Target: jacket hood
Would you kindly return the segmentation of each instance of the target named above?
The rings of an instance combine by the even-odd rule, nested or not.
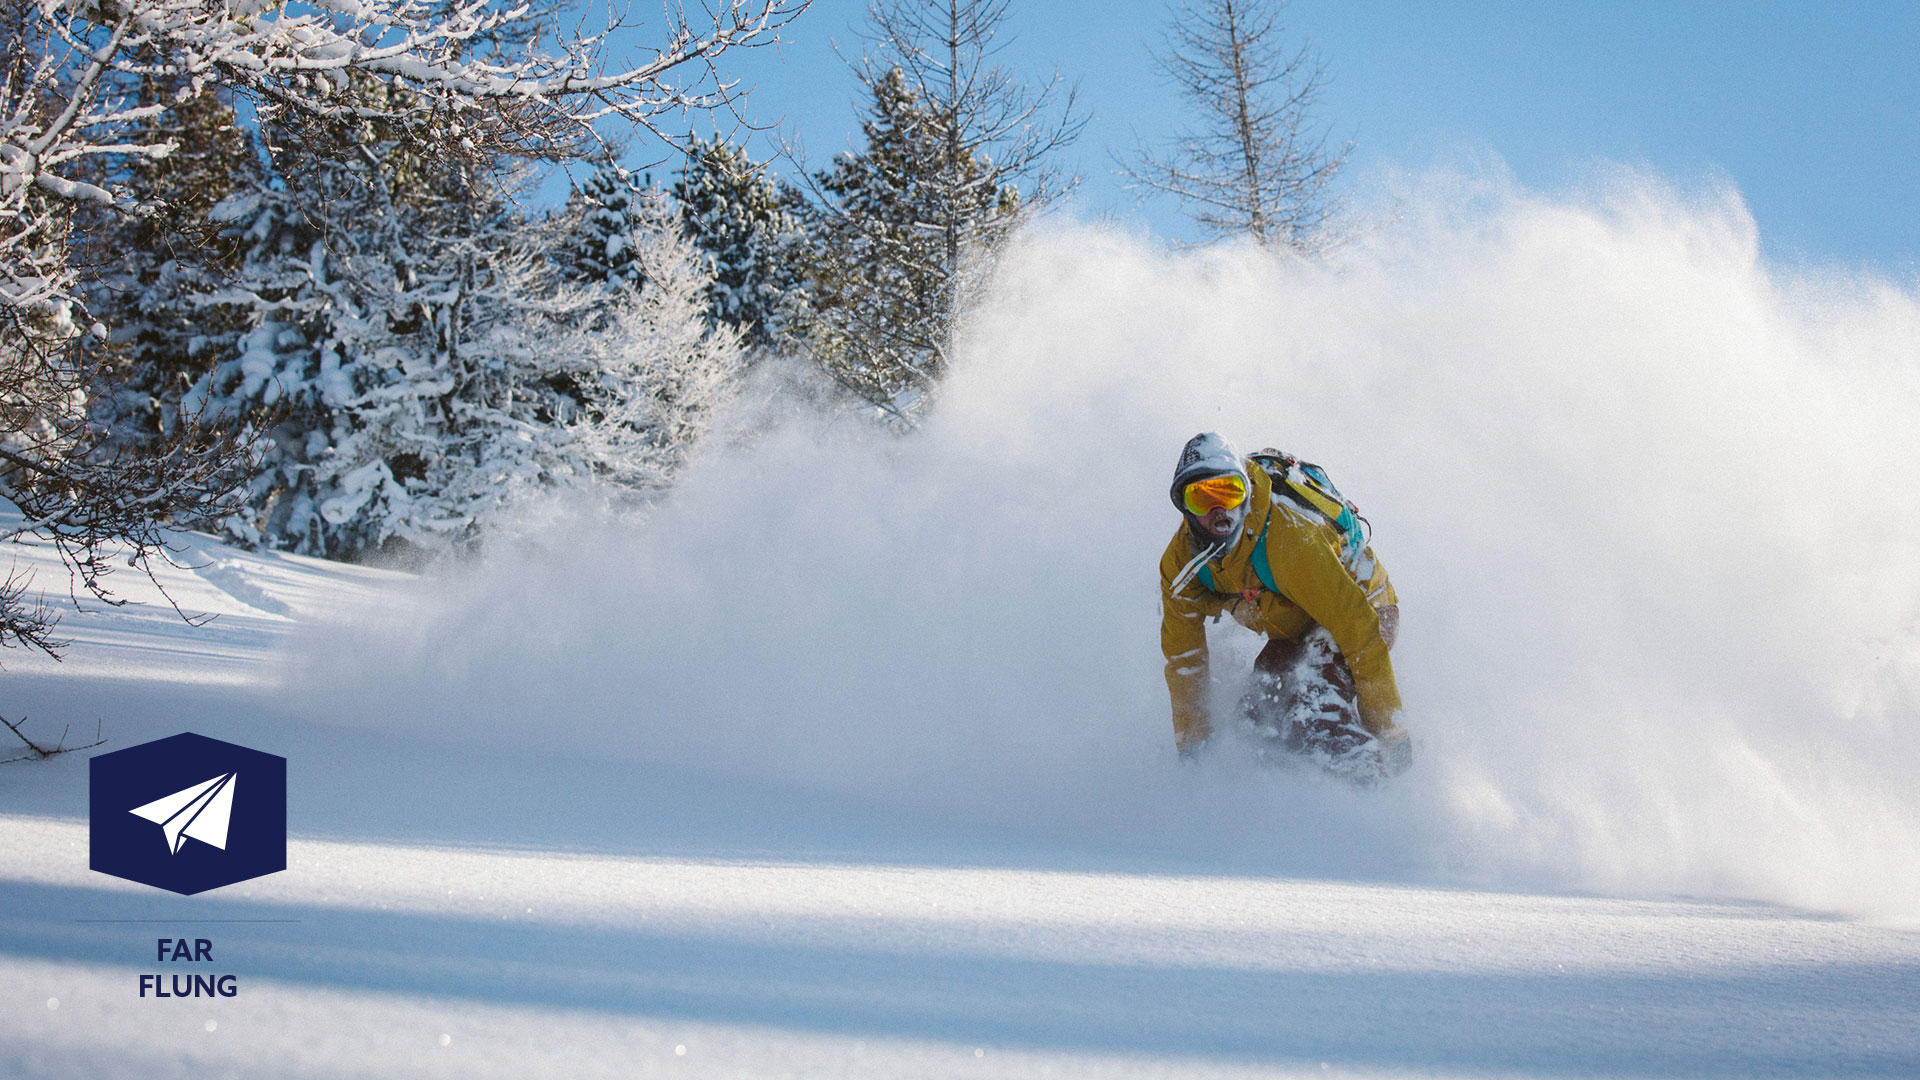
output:
[[[1196,435],[1185,444],[1177,463],[1169,493],[1171,501],[1184,514],[1185,508],[1181,495],[1183,488],[1195,480],[1224,475],[1238,475],[1245,484],[1248,478],[1241,456],[1228,441],[1216,433],[1207,432]]]
[[[1253,488],[1240,455],[1230,443],[1217,433],[1206,432],[1196,435],[1185,444],[1177,464],[1169,491],[1170,499],[1183,515],[1197,552],[1212,550],[1218,553],[1231,549],[1241,536],[1249,507],[1253,504]],[[1216,538],[1207,532],[1196,517],[1186,510],[1182,496],[1183,487],[1196,480],[1225,475],[1237,475],[1247,487],[1249,498],[1233,511],[1234,530],[1225,537]]]

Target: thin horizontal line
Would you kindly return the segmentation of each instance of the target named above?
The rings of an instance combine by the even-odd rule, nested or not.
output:
[[[300,923],[304,921],[299,919],[75,919],[76,923],[166,923],[173,924],[194,923],[198,924],[211,923]]]

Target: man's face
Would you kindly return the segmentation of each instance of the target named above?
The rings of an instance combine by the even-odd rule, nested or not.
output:
[[[1180,500],[1185,510],[1197,527],[1197,532],[1203,532],[1215,542],[1228,541],[1239,528],[1245,516],[1247,490],[1245,478],[1234,474],[1224,474],[1191,481],[1183,489]]]

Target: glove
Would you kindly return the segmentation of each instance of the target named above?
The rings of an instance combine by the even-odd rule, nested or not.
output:
[[[1399,610],[1397,604],[1380,605],[1375,609],[1379,619],[1380,637],[1390,651],[1395,644],[1399,623]]]

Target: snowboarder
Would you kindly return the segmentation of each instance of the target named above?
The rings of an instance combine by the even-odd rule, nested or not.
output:
[[[1269,449],[1243,458],[1218,434],[1202,433],[1185,444],[1169,492],[1184,521],[1161,557],[1162,641],[1177,747],[1189,759],[1214,733],[1207,702],[1209,663],[1204,619],[1224,614],[1269,639],[1255,662],[1253,678],[1240,703],[1239,718],[1268,760],[1310,759],[1335,774],[1365,785],[1403,771],[1411,762],[1411,744],[1396,716],[1402,706],[1389,655],[1398,627],[1397,599],[1384,568],[1375,557],[1354,507],[1340,495],[1322,469]]]

